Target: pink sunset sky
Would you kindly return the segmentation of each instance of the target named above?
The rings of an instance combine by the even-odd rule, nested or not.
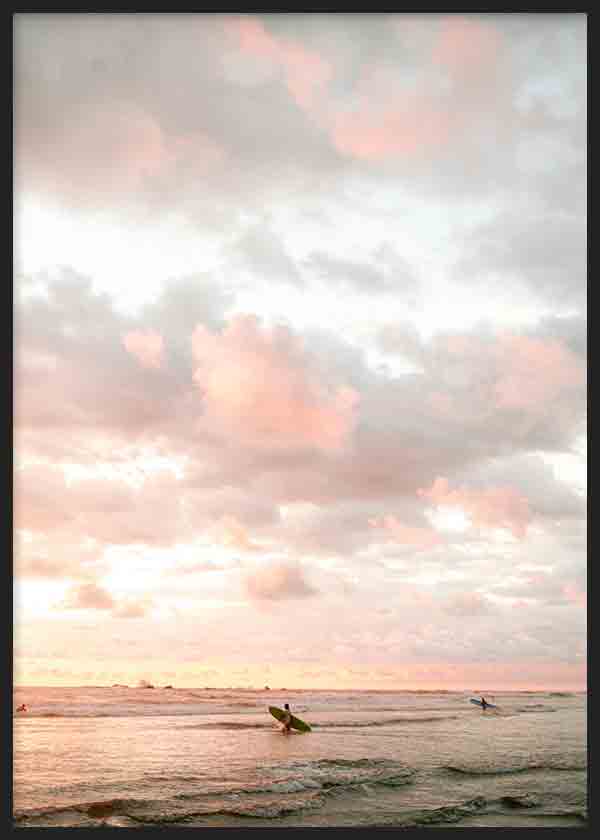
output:
[[[586,286],[586,16],[579,14],[419,15],[381,14],[174,15],[19,14],[14,17],[15,310],[14,397],[14,672],[16,684],[63,685],[162,682],[189,685],[373,688],[586,688]]]

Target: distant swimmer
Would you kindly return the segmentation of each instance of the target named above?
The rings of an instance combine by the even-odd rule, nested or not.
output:
[[[288,702],[284,704],[285,716],[280,720],[283,725],[283,733],[288,735],[291,730],[291,726],[292,718]]]
[[[17,712],[26,712],[27,710],[26,704],[24,703],[17,708]]]

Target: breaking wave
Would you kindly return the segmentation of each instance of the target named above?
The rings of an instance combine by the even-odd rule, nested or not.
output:
[[[582,771],[587,769],[586,765],[573,764],[548,763],[550,764],[532,764],[505,768],[497,767],[462,767],[451,765],[444,766],[442,769],[447,772],[469,776],[492,776],[517,774],[536,771]]]
[[[20,824],[57,824],[61,817],[78,815],[84,820],[106,820],[112,817],[122,817],[139,824],[185,823],[195,819],[220,815],[253,818],[274,819],[303,810],[322,807],[329,795],[367,785],[394,788],[409,784],[414,781],[415,771],[411,768],[390,760],[365,758],[353,760],[327,759],[305,762],[297,761],[278,766],[277,772],[286,774],[244,785],[233,786],[221,791],[209,790],[175,794],[169,799],[157,800],[122,798],[77,802],[71,804],[44,808],[27,809],[14,813],[15,821]],[[166,781],[173,782],[176,777],[164,777]],[[193,777],[184,778],[194,781]]]

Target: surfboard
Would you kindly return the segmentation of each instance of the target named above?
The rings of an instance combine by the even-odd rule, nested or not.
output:
[[[311,726],[293,715],[291,717],[290,727],[301,732],[307,732],[311,731]],[[278,721],[282,721],[286,715],[286,711],[278,707],[273,706],[269,706],[269,711]]]
[[[483,705],[481,701],[476,699],[470,699],[470,702],[483,708]],[[495,705],[486,701],[486,707],[484,708],[497,708]]]

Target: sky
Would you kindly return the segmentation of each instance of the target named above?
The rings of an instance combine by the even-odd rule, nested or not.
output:
[[[14,680],[20,685],[156,684],[306,688],[584,689],[586,684],[587,17],[582,14],[264,14],[27,14],[14,16]]]

